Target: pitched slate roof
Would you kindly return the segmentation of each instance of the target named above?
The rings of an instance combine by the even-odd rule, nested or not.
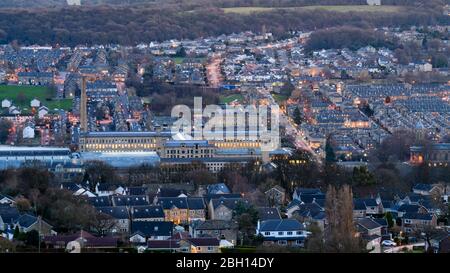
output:
[[[188,197],[187,200],[188,204],[188,208],[192,210],[200,210],[205,209],[205,206],[204,199],[200,197]]]
[[[209,203],[211,199],[217,199],[222,197],[223,198],[241,198],[241,195],[239,194],[207,194],[202,197],[205,199],[206,203]]]
[[[66,244],[77,239],[82,237],[85,241],[84,247],[116,247],[118,243],[118,238],[110,236],[100,237],[96,237],[85,231],[81,231],[83,232],[78,232],[74,234],[66,235],[59,235],[45,236],[43,241],[49,245],[60,245],[61,243]]]
[[[398,212],[413,213],[418,213],[420,209],[422,206],[414,204],[402,204],[397,210]]]
[[[160,205],[152,205],[148,206],[136,206],[131,208],[131,214],[133,219],[154,218],[164,218],[165,216],[163,209]]]
[[[198,230],[216,230],[233,229],[237,228],[237,223],[233,222],[234,221],[218,220],[207,220],[199,223],[195,229]]]
[[[171,209],[174,207],[178,208],[179,209],[188,209],[188,202],[186,197],[159,197],[158,200],[158,204],[159,204],[165,209]]]
[[[60,184],[60,188],[63,189],[68,190],[72,192],[75,192],[82,188],[81,185],[77,184],[73,182],[65,182]]]
[[[311,194],[322,194],[322,191],[318,188],[303,188],[298,187],[294,189],[296,190],[295,191],[300,197],[300,195]]]
[[[245,205],[248,205],[248,201],[241,198],[224,198],[222,197],[218,199],[213,199],[211,200],[213,208],[215,209],[220,206],[222,205],[226,207],[231,210],[234,210],[239,203],[241,203]]]
[[[25,214],[21,216],[15,221],[20,227],[24,228],[28,228],[32,225],[38,220],[37,217],[27,214]]]
[[[354,208],[354,210],[366,210],[368,206],[369,207],[377,207],[378,205],[376,199],[372,198],[357,199],[355,198],[353,202]]]
[[[431,200],[427,199],[420,201],[420,205],[421,205],[427,209],[428,211],[433,210],[439,209],[438,208],[438,206],[434,204]]]
[[[414,194],[410,194],[407,196],[410,201],[410,202],[414,203],[418,203],[421,202],[421,201],[426,199],[427,197],[422,195],[413,193]]]
[[[146,237],[157,236],[171,236],[173,231],[173,226],[174,226],[173,222],[163,221],[133,221],[131,224],[131,234],[134,234],[139,232],[146,236]]]
[[[115,237],[111,236],[108,236],[104,237],[95,237],[87,239],[87,240],[84,245],[86,247],[117,247],[119,239]]]
[[[321,200],[325,199],[325,194],[319,193],[321,194],[303,194],[300,196],[300,200],[305,203],[311,203],[316,200]]]
[[[379,223],[370,218],[359,218],[361,219],[356,219],[357,224],[363,228],[367,230],[372,230],[378,228],[382,227],[381,226]]]
[[[433,217],[433,214],[429,213],[422,213],[408,212],[403,215],[403,219],[411,219],[422,220],[426,220],[431,221]]]
[[[366,205],[365,205],[364,201],[358,199],[354,199],[353,202],[353,210],[366,210]]]
[[[98,197],[91,197],[89,198],[89,202],[92,206],[97,207],[103,207],[112,206],[111,200],[109,196],[102,196]]]
[[[276,185],[270,188],[270,189],[265,192],[266,193],[272,190],[274,190],[278,191],[282,193],[285,193],[286,191],[284,188],[278,185]]]
[[[127,207],[123,206],[111,207],[97,207],[97,210],[102,213],[109,215],[114,218],[117,219],[129,219],[129,213]]]
[[[0,200],[4,198],[9,199],[9,200],[14,201],[14,198],[11,197],[6,195],[0,194]]]
[[[426,191],[430,191],[433,187],[433,185],[429,184],[418,183],[413,186],[413,190]]]
[[[147,247],[150,249],[162,249],[179,248],[180,246],[180,241],[178,240],[174,240],[170,239],[172,240],[148,240],[147,243]]]
[[[258,216],[261,221],[272,219],[281,219],[281,216],[279,210],[276,208],[264,207],[260,207],[256,210],[258,210]]]
[[[173,234],[170,238],[170,239],[177,240],[188,238],[190,238],[191,237],[189,232],[185,231],[182,232],[178,231],[175,230],[175,234]]]
[[[321,211],[314,215],[312,215],[312,218],[316,220],[324,220],[326,217],[326,213],[323,211]]]
[[[192,245],[197,246],[219,246],[220,242],[221,241],[216,238],[190,238],[186,240],[192,244]]]
[[[177,197],[182,194],[183,194],[187,195],[186,191],[180,189],[166,188],[160,188],[158,191],[158,196],[161,197]]]
[[[369,207],[374,207],[378,206],[376,199],[372,198],[364,198],[366,199],[361,199],[359,200],[363,201],[366,207],[371,206]]]
[[[317,204],[313,203],[309,203],[307,204],[303,204],[299,205],[299,209],[294,212],[294,213],[304,217],[314,217],[318,214],[322,212],[324,210]]]
[[[0,206],[0,216],[5,223],[12,223],[16,221],[20,216],[20,214],[17,208],[16,207],[4,206],[6,207]]]
[[[95,238],[94,237],[94,236],[88,232],[84,231],[80,231],[74,234],[59,235],[55,235],[45,236],[43,241],[47,244],[57,244],[61,242],[65,243],[66,244],[71,241],[73,241],[81,237],[85,239]]]
[[[394,206],[394,202],[390,200],[383,200],[382,202],[383,208],[388,209],[386,208],[392,209]]]
[[[215,184],[212,184],[207,186],[207,190],[208,194],[216,194],[220,192],[226,194],[227,194],[231,193],[230,189],[223,183],[219,183]]]
[[[270,220],[262,221],[260,224],[260,232],[279,231],[291,231],[304,230],[305,228],[303,224],[298,221],[294,219],[283,219],[279,220]]]
[[[299,206],[302,202],[299,200],[295,199],[293,200],[288,204],[286,208],[289,209],[295,206]]]
[[[144,195],[137,195],[133,196],[129,195],[131,196],[114,196],[112,197],[112,201],[114,206],[137,206],[150,205],[148,200],[148,196]]]
[[[326,200],[324,199],[315,199],[313,203],[317,204],[317,205],[323,209],[324,207],[325,209]]]
[[[373,218],[373,220],[379,224],[384,227],[388,227],[388,223],[386,219],[384,218]]]

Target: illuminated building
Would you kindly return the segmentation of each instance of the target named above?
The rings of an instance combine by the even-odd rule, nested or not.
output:
[[[92,132],[84,133],[82,137],[80,137],[79,146],[80,151],[85,152],[112,152],[147,151],[157,151],[158,149],[163,147],[163,143],[171,138],[171,132],[165,131],[161,132]]]
[[[447,166],[450,162],[450,143],[440,143],[436,144],[433,144],[429,149],[425,149],[421,146],[414,146],[410,147],[410,164],[420,164],[427,163],[431,167],[440,167]]]

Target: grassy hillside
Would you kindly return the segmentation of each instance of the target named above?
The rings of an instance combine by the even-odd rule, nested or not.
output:
[[[318,10],[316,9],[322,10],[340,12],[399,12],[404,8],[400,6],[389,6],[385,5],[381,6],[356,5],[332,5],[328,6],[326,5],[324,6],[316,6],[294,7],[279,8],[261,7],[243,7],[223,8],[224,12],[228,13],[249,14],[255,12],[266,12],[271,11],[276,9],[289,10]]]

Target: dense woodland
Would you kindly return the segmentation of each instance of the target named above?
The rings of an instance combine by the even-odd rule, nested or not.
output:
[[[335,27],[318,31],[313,33],[307,43],[305,49],[308,51],[319,49],[333,49],[348,48],[352,50],[356,50],[362,47],[369,45],[376,47],[385,47],[393,49],[397,46],[397,41],[388,38],[382,33],[366,29],[345,26],[343,27]]]
[[[191,39],[213,35],[228,34],[251,30],[259,33],[263,28],[279,37],[286,34],[290,30],[310,30],[347,25],[362,28],[389,26],[408,27],[412,25],[428,25],[440,23],[448,23],[448,16],[444,16],[440,7],[441,1],[430,1],[421,6],[412,5],[413,1],[395,1],[395,3],[411,4],[408,8],[400,13],[336,12],[321,10],[308,11],[291,9],[287,10],[276,9],[271,11],[248,14],[225,13],[219,6],[246,6],[250,5],[265,6],[291,6],[295,2],[297,6],[314,3],[319,4],[355,3],[361,1],[274,1],[270,0],[262,1],[220,1],[193,0],[178,2],[172,0],[160,5],[148,4],[141,6],[114,6],[74,7],[57,7],[37,9],[0,9],[0,43],[6,43],[16,40],[22,44],[58,44],[67,45],[90,44],[107,44],[111,43],[132,44],[157,40],[178,39],[186,38]]]

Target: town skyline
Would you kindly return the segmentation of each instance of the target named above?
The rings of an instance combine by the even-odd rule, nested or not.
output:
[[[239,23],[224,31],[220,22],[200,27],[185,12],[203,14],[202,0],[174,3],[161,3],[161,14],[182,13],[172,17],[177,33],[165,25],[151,33],[132,19],[128,25],[109,15],[128,9],[131,15],[155,7],[145,1],[120,5],[103,5],[63,7],[56,1],[41,10],[30,9],[30,22],[0,25],[0,252],[71,253],[113,252],[152,253],[449,253],[450,133],[450,8],[439,1],[418,5],[405,1],[344,1],[320,4],[261,1],[250,6],[237,2],[205,3],[212,16]],[[15,31],[46,13],[64,11],[67,16],[85,9],[89,12],[103,10],[98,18],[110,17],[109,21],[74,31],[76,23],[49,20],[41,34]],[[321,24],[314,20],[288,25],[304,14],[330,17]],[[241,22],[251,17],[265,22],[256,28]],[[179,21],[191,25],[192,35],[183,34]],[[0,7],[0,13],[8,17],[17,6]],[[419,16],[402,17],[414,14],[433,14],[428,21]],[[117,29],[116,36],[104,34],[108,28]],[[278,24],[279,14],[286,14],[286,23]],[[133,26],[125,38],[123,26]],[[190,263],[184,259],[181,268]],[[203,266],[213,268],[206,260]],[[142,37],[133,36],[143,30]]]

